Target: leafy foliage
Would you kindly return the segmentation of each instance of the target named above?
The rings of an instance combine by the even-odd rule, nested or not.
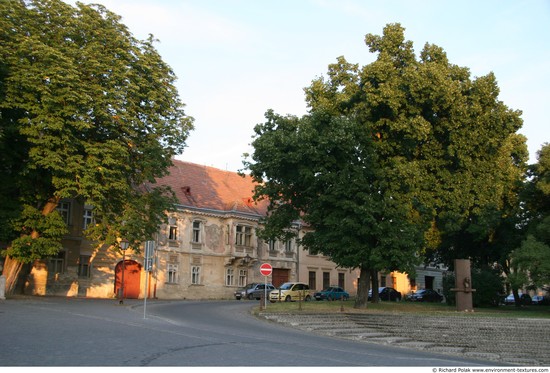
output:
[[[66,224],[59,213],[55,212],[45,216],[38,210],[26,205],[21,215],[21,219],[17,221],[15,228],[20,235],[12,241],[11,246],[10,255],[24,263],[30,263],[37,259],[55,255],[62,248],[60,243],[62,236],[68,233]]]
[[[550,145],[546,143],[538,153],[538,163],[530,167],[530,180],[526,183],[524,196],[527,213],[525,218],[527,222],[526,234],[520,245],[510,254],[511,262],[515,271],[510,281],[513,288],[517,288],[527,284],[536,287],[548,286],[550,282]]]
[[[150,237],[164,217],[164,210],[173,200],[168,190],[155,189],[154,180],[166,174],[172,157],[182,151],[193,121],[185,114],[174,83],[176,77],[154,49],[152,36],[146,41],[136,40],[116,15],[100,5],[85,5],[78,2],[75,8],[59,0],[10,1],[0,2],[0,122],[2,126],[0,149],[13,149],[2,153],[1,177],[11,183],[2,187],[0,217],[3,227],[2,238],[8,240],[20,235],[17,229],[26,218],[24,213],[31,206],[41,211],[44,221],[41,226],[55,223],[49,216],[58,201],[64,198],[79,198],[81,202],[94,206],[94,217],[97,224],[93,229],[93,237],[108,245],[116,244],[116,238],[123,236],[136,244]],[[27,240],[26,246],[42,245],[37,238],[44,237],[45,230],[39,230],[40,234],[16,240],[6,253],[24,260],[37,256],[52,254],[59,245],[51,234],[50,249],[36,248],[21,250],[20,240]]]
[[[499,90],[493,73],[472,80],[468,69],[450,64],[444,51],[438,46],[426,44],[417,60],[411,42],[405,40],[403,28],[397,23],[385,26],[382,36],[368,34],[364,39],[371,52],[378,54],[376,61],[361,68],[339,56],[336,63],[329,65],[328,76],[315,79],[305,91],[310,113],[302,118],[281,117],[268,111],[266,123],[255,128],[254,153],[250,162],[244,162],[257,182],[264,182],[256,191],[256,198],[268,197],[272,203],[267,228],[273,234],[294,219],[302,218],[315,232],[304,236],[303,244],[314,252],[322,252],[341,265],[359,267],[363,270],[398,269],[408,271],[418,252],[452,265],[453,259],[471,256],[470,243],[486,260],[494,247],[489,245],[504,217],[515,213],[519,203],[515,195],[521,183],[527,154],[524,138],[515,133],[521,126],[520,112],[509,109],[498,98]],[[363,281],[370,276],[361,274]]]

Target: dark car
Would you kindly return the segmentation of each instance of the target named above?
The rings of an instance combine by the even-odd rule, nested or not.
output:
[[[348,300],[349,298],[349,293],[345,291],[344,290],[344,289],[340,287],[336,287],[332,286],[334,287],[329,287],[319,292],[315,292],[314,294],[314,298],[319,301],[322,300],[328,300],[330,301],[343,299],[344,300]]]
[[[395,288],[387,287],[379,287],[378,290],[379,295],[379,299],[385,301],[401,301],[402,297],[401,293],[394,289]],[[372,300],[372,289],[370,289],[369,292],[368,296],[368,300]]]
[[[258,300],[267,293],[267,297],[272,290],[275,290],[275,288],[272,284],[256,283],[252,283],[247,285],[243,288],[241,288],[234,292],[234,295],[237,300],[241,300],[243,298],[251,300],[256,299]],[[267,285],[267,291],[265,290]]]
[[[443,300],[443,296],[434,290],[430,289],[422,289],[410,294],[407,298],[407,300],[411,301],[424,302],[442,302]]]

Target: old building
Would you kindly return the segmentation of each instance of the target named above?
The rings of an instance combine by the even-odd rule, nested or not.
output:
[[[301,281],[309,284],[311,289],[320,290],[331,285],[340,285],[352,295],[356,295],[358,270],[338,267],[322,255],[313,255],[298,245],[296,240],[264,242],[256,234],[267,211],[267,201],[254,202],[252,198],[254,184],[249,176],[186,162],[175,160],[168,175],[158,180],[158,184],[171,186],[179,200],[175,210],[169,213],[168,223],[160,227],[158,234],[153,240],[155,248],[151,271],[144,271],[143,251],[138,255],[130,249],[119,255],[104,247],[96,247],[82,236],[82,232],[93,220],[93,207],[80,204],[75,200],[62,201],[58,208],[68,225],[70,233],[63,241],[63,249],[57,257],[35,263],[24,282],[26,293],[42,295],[47,294],[109,298],[121,296],[123,289],[125,298],[194,299],[231,299],[235,290],[248,283],[269,281],[277,286],[287,281]],[[420,268],[416,278],[411,280],[406,274],[386,273],[380,275],[380,286],[393,286],[404,295],[412,289],[428,287],[441,290],[441,271]],[[266,279],[258,269],[262,263],[270,263],[274,272]],[[298,223],[293,227],[299,238],[305,234],[305,229]]]
[[[154,296],[161,298],[188,299],[231,298],[235,289],[251,282],[262,282],[266,280],[261,274],[259,268],[262,263],[270,263],[274,270],[267,280],[277,286],[287,281],[300,281],[308,283],[314,289],[319,289],[328,284],[339,284],[353,292],[356,276],[348,270],[336,269],[335,264],[322,257],[309,255],[297,244],[296,240],[266,242],[258,238],[257,231],[267,211],[267,201],[255,203],[252,199],[254,185],[250,177],[235,173],[175,160],[169,175],[158,182],[172,187],[178,198],[177,212],[170,215],[168,224],[160,228],[156,253],[156,266],[153,272],[153,281],[156,285]],[[294,228],[299,235],[303,234],[302,228],[298,224]]]

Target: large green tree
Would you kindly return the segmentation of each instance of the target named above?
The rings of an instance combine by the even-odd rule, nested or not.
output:
[[[305,90],[310,112],[309,118],[301,121],[314,120],[319,112],[334,118],[333,126],[349,121],[359,128],[353,133],[354,147],[364,146],[369,155],[348,153],[351,158],[331,160],[330,152],[319,150],[326,157],[304,159],[301,167],[316,170],[319,164],[334,162],[332,170],[346,169],[351,159],[360,160],[369,178],[356,179],[361,187],[342,182],[340,191],[351,206],[366,206],[379,212],[370,220],[358,220],[359,214],[347,216],[355,228],[361,227],[379,240],[411,240],[408,245],[391,243],[395,249],[389,256],[393,258],[401,253],[403,259],[411,255],[413,246],[420,253],[435,253],[437,249],[445,249],[438,254],[452,264],[452,259],[468,257],[468,246],[455,233],[465,230],[471,220],[480,218],[490,209],[499,209],[509,188],[507,182],[521,174],[524,139],[515,133],[521,126],[520,112],[512,110],[498,100],[498,86],[493,74],[471,79],[469,69],[451,64],[442,48],[426,43],[417,59],[411,42],[405,40],[403,28],[398,23],[385,26],[382,36],[367,34],[365,40],[370,51],[378,54],[375,61],[362,67],[347,62],[343,56],[329,66],[327,77],[316,78]],[[272,200],[272,216],[279,216],[274,212],[288,208],[295,202],[288,196],[299,195],[303,183],[299,181],[303,173],[294,172],[293,178],[279,180],[279,172],[286,167],[295,167],[295,162],[288,162],[294,153],[305,152],[312,143],[297,141],[291,136],[280,135],[281,144],[274,142],[272,147],[263,145],[263,138],[273,138],[272,132],[281,132],[278,126],[270,126],[269,122],[256,129],[252,159],[247,165],[256,180],[264,183],[258,190],[258,197],[263,193]],[[347,251],[349,231],[335,229],[332,235],[339,235],[340,249],[324,248],[321,240],[317,241],[316,249],[337,259],[339,254],[353,258]],[[390,261],[372,257],[367,264],[356,262],[355,266],[372,269],[392,268]],[[358,240],[363,244],[355,246],[358,256],[371,249],[372,243],[363,236]],[[386,216],[398,229],[379,229],[378,225]],[[341,207],[326,205],[324,215],[336,214]],[[326,193],[326,189],[318,189],[315,198],[320,199]],[[310,212],[299,206],[305,220]],[[364,296],[365,288],[359,287],[360,297]],[[416,232],[420,229],[424,234],[422,240]],[[412,233],[400,237],[400,230]],[[288,148],[287,139],[296,149]],[[338,141],[327,136],[324,141]]]
[[[524,197],[524,203],[526,227],[523,240],[509,256],[512,271],[508,277],[509,282],[516,297],[516,305],[520,304],[517,294],[517,288],[528,284],[536,288],[547,287],[550,283],[550,145],[546,143],[537,154],[537,163],[531,166],[529,172],[529,178],[525,184]]]
[[[155,178],[165,175],[174,155],[182,152],[189,132],[192,128],[192,118],[186,116],[174,84],[176,77],[154,48],[152,36],[146,41],[137,40],[120,21],[120,17],[99,5],[84,5],[78,2],[75,8],[59,0],[8,0],[0,2],[0,70],[1,177],[4,181],[0,198],[1,239],[7,243],[6,262],[23,263],[53,255],[59,250],[61,238],[65,231],[56,208],[62,198],[78,198],[84,203],[93,205],[96,225],[87,233],[100,244],[117,246],[117,239],[124,236],[136,250],[140,242],[151,237],[173,200],[169,189],[155,187]],[[5,266],[10,279],[18,266]]]
[[[301,242],[311,253],[328,255],[339,266],[349,268],[361,268],[360,289],[356,303],[357,308],[366,306],[370,277],[381,269],[414,271],[418,242],[422,241],[421,221],[413,203],[394,198],[397,185],[390,186],[377,167],[377,160],[371,136],[360,123],[352,119],[319,110],[301,118],[279,116],[270,111],[266,114],[267,122],[254,128],[257,136],[253,143],[254,148],[253,163],[248,164],[251,174],[259,183],[255,192],[257,198],[268,196],[271,203],[266,223],[262,235],[267,238],[285,237],[290,231],[286,230],[292,222],[302,220],[308,228]]]

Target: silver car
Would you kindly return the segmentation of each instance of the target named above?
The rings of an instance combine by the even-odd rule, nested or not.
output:
[[[266,293],[269,297],[269,293],[276,288],[272,284],[256,283],[251,283],[242,288],[239,289],[234,292],[234,295],[237,300],[241,300],[243,298],[251,300],[255,299],[260,300]],[[267,286],[267,291],[266,289]]]

